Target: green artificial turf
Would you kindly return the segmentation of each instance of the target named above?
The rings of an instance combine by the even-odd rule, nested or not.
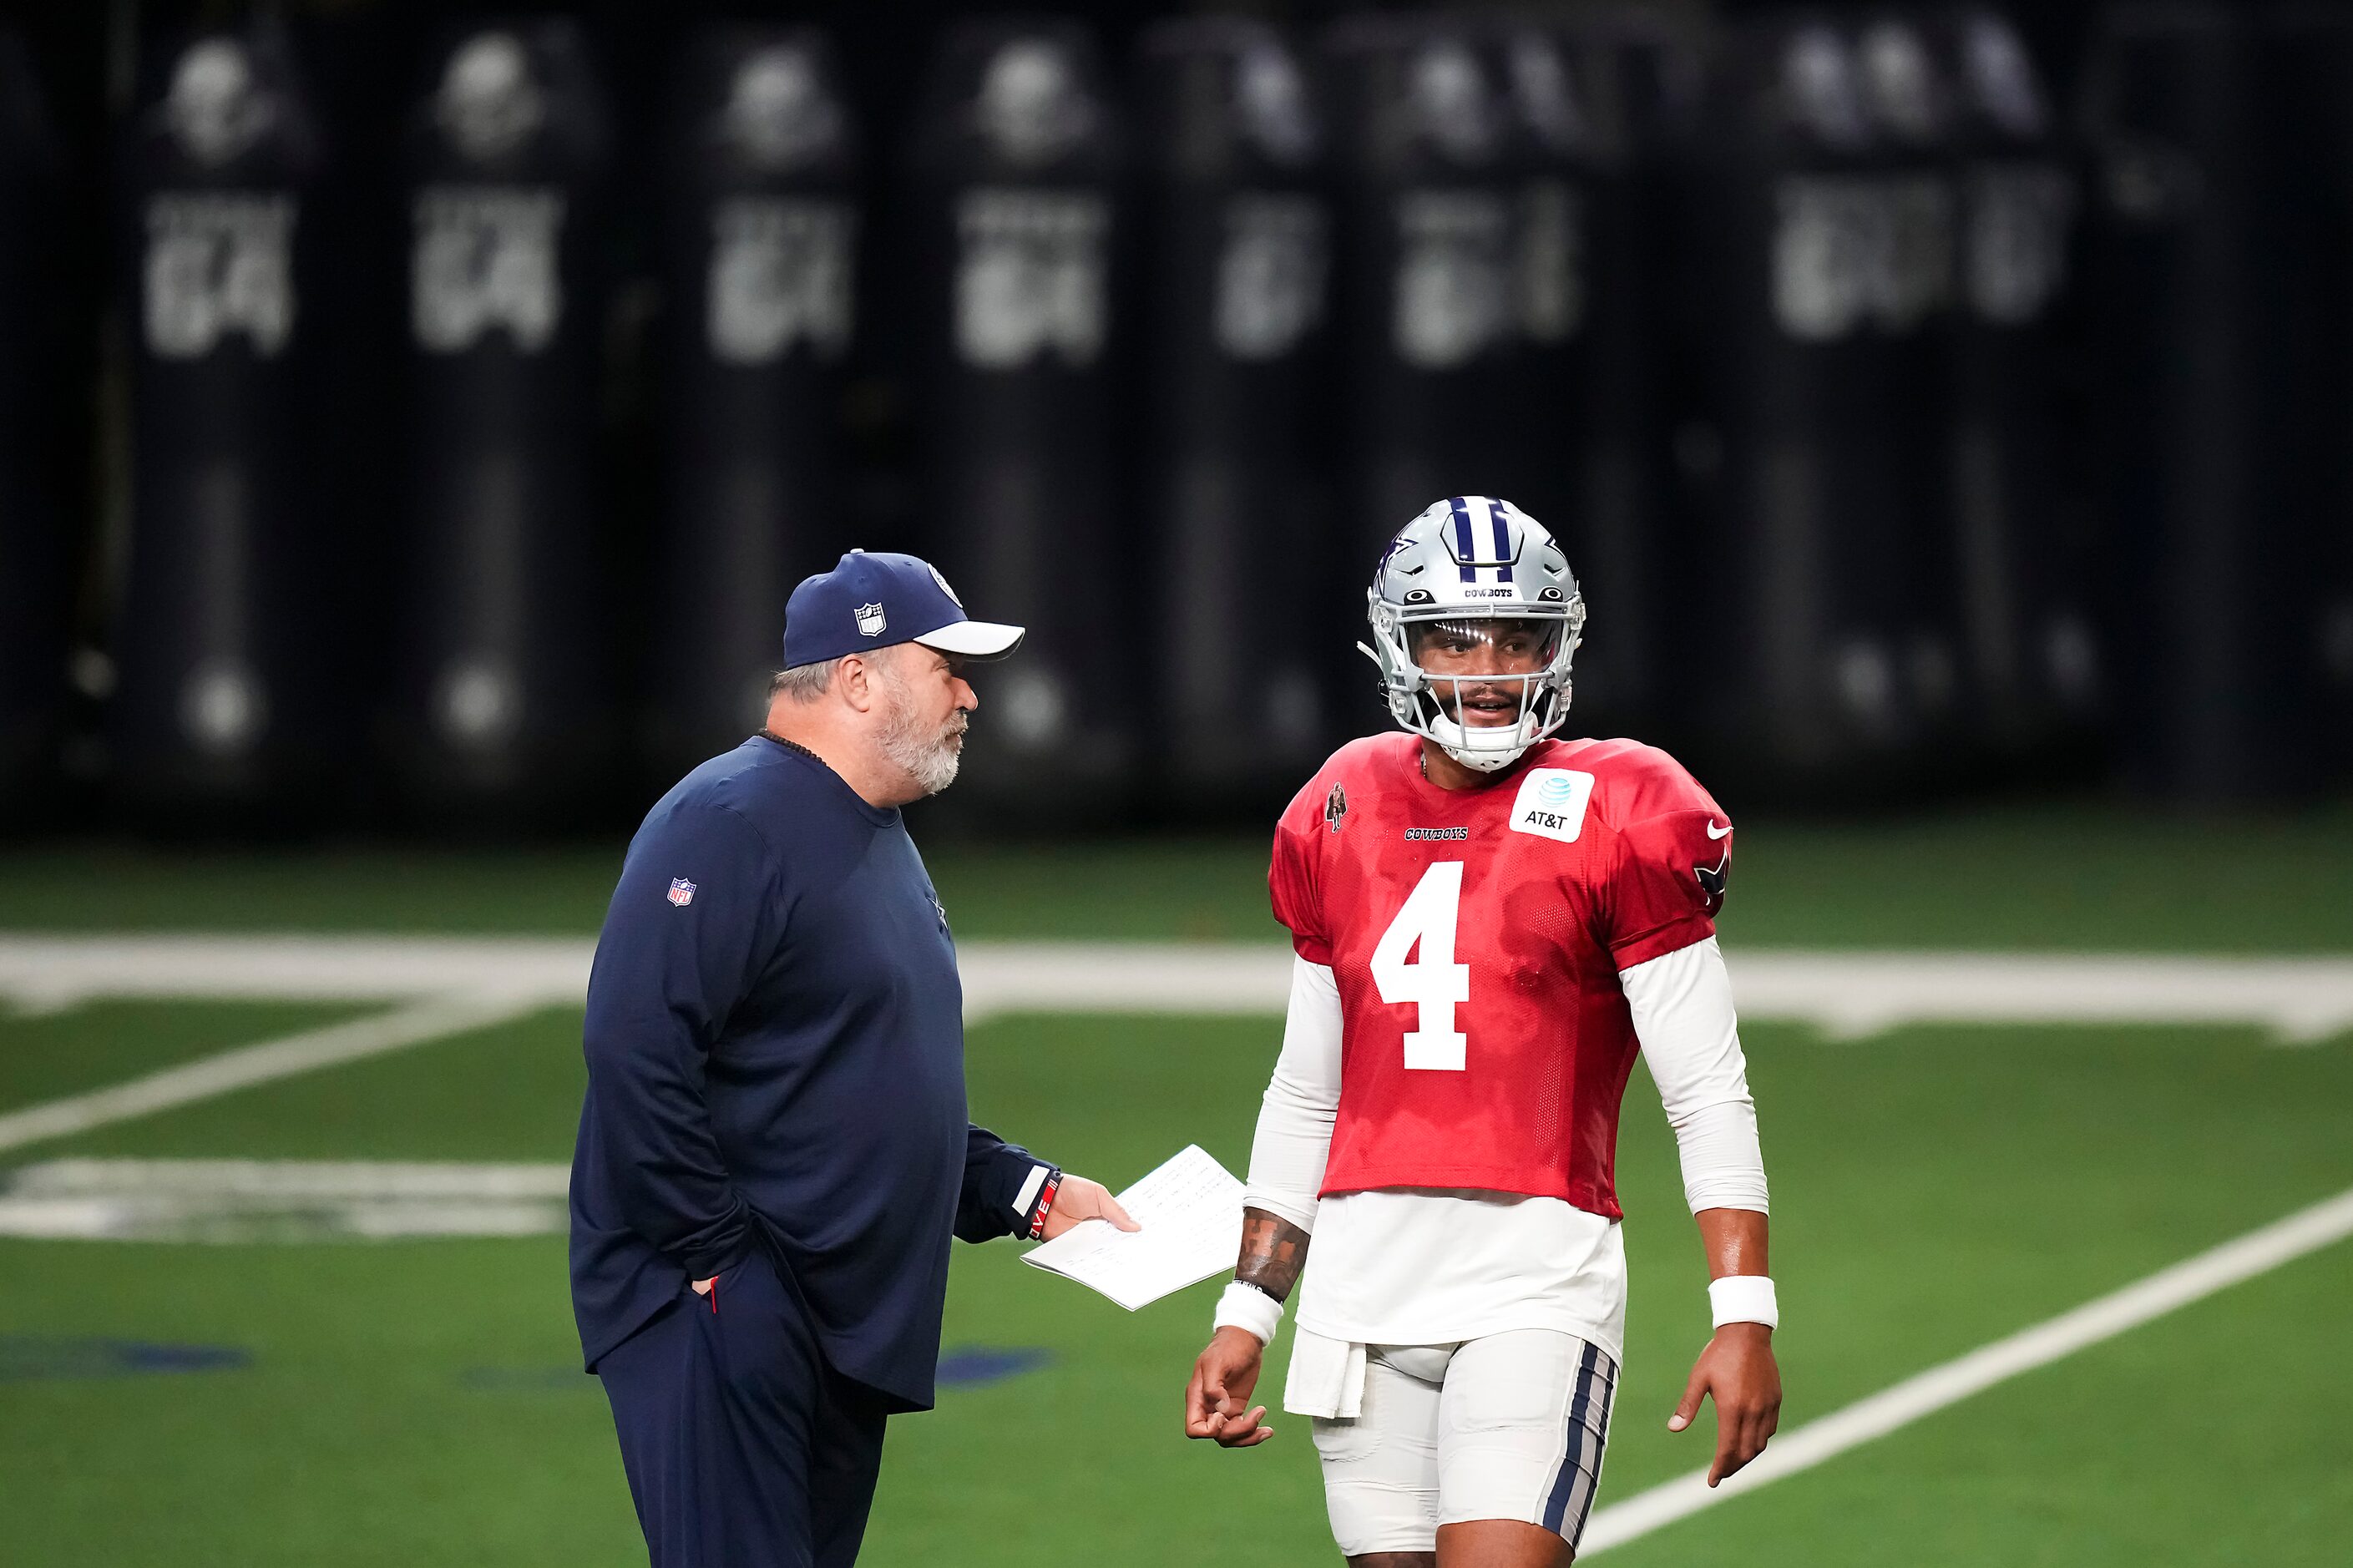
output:
[[[0,1241],[0,1563],[588,1567],[643,1562],[600,1394],[575,1365],[561,1237],[223,1247]],[[1774,1254],[1788,1322],[1778,1335],[1792,1426],[2349,1185],[2353,1177],[2353,1040],[2288,1051],[2241,1029],[1923,1028],[1840,1045],[1791,1026],[1746,1029],[1775,1197]],[[1684,1565],[2340,1563],[2353,1530],[2353,1362],[2341,1349],[2353,1244],[2341,1244],[1610,1554],[1613,1562]],[[1333,1561],[1305,1423],[1277,1415],[1278,1441],[1249,1454],[1184,1443],[1176,1411],[1217,1284],[1133,1314],[1033,1269],[1006,1243],[956,1249],[947,1344],[1050,1351],[1042,1370],[943,1392],[940,1410],[896,1422],[866,1562],[991,1564],[1290,1564]],[[1725,934],[1728,945],[2318,952],[2353,951],[2353,815],[2198,821],[2082,805],[1839,826],[1744,818]],[[0,852],[0,930],[593,931],[617,862],[618,841],[575,849],[170,852],[102,842]],[[558,1161],[568,1158],[581,1087],[577,1012],[560,1009],[0,1155],[9,1164],[70,1155]],[[972,1031],[969,1057],[975,1117],[1117,1185],[1192,1141],[1240,1170],[1278,1021],[1006,1016]],[[1107,844],[931,843],[929,860],[961,938],[1278,939],[1264,910],[1261,840],[1176,838]],[[1707,1435],[1662,1428],[1705,1327],[1702,1269],[1656,1095],[1639,1070],[1629,1091],[1620,1163],[1633,1278],[1629,1352],[1602,1504],[1704,1462]],[[135,1002],[0,1017],[0,1112],[353,1016],[347,1005]],[[48,1344],[93,1337],[242,1349],[249,1365],[167,1375],[36,1377]]]
[[[601,1397],[575,1376],[561,1238],[265,1247],[0,1242],[0,1337],[104,1336],[247,1349],[248,1367],[172,1374],[0,1382],[0,1563],[412,1568],[417,1563],[588,1568],[643,1562]],[[2353,1184],[2353,1044],[2283,1051],[2239,1030],[1916,1029],[1857,1046],[1760,1026],[1748,1038],[1775,1195],[1775,1260],[1788,1323],[1778,1335],[1791,1426]],[[2340,1245],[1612,1554],[1628,1564],[2021,1563],[2335,1563],[2353,1526],[2353,1367],[2339,1347],[2353,1245]],[[1278,1415],[1273,1445],[1230,1454],[1178,1436],[1181,1384],[1205,1334],[1214,1281],[1134,1314],[1021,1264],[1014,1243],[956,1248],[948,1345],[1046,1349],[1051,1364],[987,1385],[944,1388],[938,1411],[895,1421],[866,1561],[880,1564],[1291,1564],[1333,1561],[1305,1423]],[[555,1012],[16,1152],[555,1160],[567,1156],[580,1082],[575,1013]],[[1005,1017],[974,1030],[968,1049],[974,1115],[1082,1172],[1124,1184],[1190,1140],[1241,1167],[1277,1021]],[[1603,1504],[1703,1462],[1706,1429],[1671,1437],[1662,1425],[1705,1328],[1701,1263],[1656,1095],[1639,1071],[1628,1093],[1620,1166],[1633,1285],[1629,1352]]]
[[[1972,811],[1926,818],[1846,824],[1742,820],[1725,925],[1727,940],[1767,945],[2307,952],[2353,951],[2353,812],[2340,809],[2283,816],[2190,819],[2104,805]],[[0,851],[0,930],[131,930],[593,931],[600,922],[625,841],[567,849],[369,849],[167,851],[107,842]],[[1266,907],[1262,836],[1000,844],[927,836],[919,809],[910,818],[960,936],[1279,941]]]
[[[16,1016],[0,1007],[0,1111],[104,1088],[227,1049],[325,1026],[372,1009],[363,1006],[312,1004],[107,1000],[49,1013]]]
[[[2084,1564],[2163,1565],[2167,1568],[2342,1568],[2353,1523],[2353,1469],[2345,1459],[2353,1436],[2353,1365],[2342,1352],[2343,1303],[2353,1289],[2353,1244],[2344,1243],[1999,1387],[1819,1468],[1612,1552],[1605,1560],[1626,1568],[1746,1568],[1762,1563],[1875,1566],[1895,1561],[1926,1568],[2079,1568]]]
[[[582,1104],[581,1017],[576,1010],[554,1009],[323,1071],[305,1073],[38,1147],[37,1156],[75,1155],[164,1158],[250,1157],[313,1160],[520,1161],[568,1159]]]

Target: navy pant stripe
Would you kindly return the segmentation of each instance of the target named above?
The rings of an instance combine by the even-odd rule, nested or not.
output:
[[[1576,1528],[1565,1535],[1573,1547],[1579,1539],[1598,1492],[1599,1475],[1607,1447],[1609,1420],[1614,1409],[1614,1370],[1603,1392],[1598,1433],[1594,1446],[1594,1460],[1591,1478],[1578,1509]]]
[[[1585,1418],[1594,1389],[1599,1350],[1588,1342],[1581,1358],[1567,1416],[1564,1457],[1543,1515],[1544,1527],[1557,1532],[1585,1467],[1583,1458],[1588,1435]]]

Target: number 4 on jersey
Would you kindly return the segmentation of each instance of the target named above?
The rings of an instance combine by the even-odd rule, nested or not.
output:
[[[1411,1004],[1417,1006],[1416,1026],[1403,1035],[1404,1066],[1409,1069],[1460,1071],[1465,1069],[1467,1036],[1455,1027],[1455,1008],[1470,999],[1470,966],[1453,962],[1463,868],[1460,860],[1431,863],[1381,937],[1369,965],[1382,1002],[1392,1005]]]

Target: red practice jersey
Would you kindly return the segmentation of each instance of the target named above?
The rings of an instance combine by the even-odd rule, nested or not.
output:
[[[1613,1163],[1620,1104],[1638,1046],[1618,972],[1710,937],[1728,872],[1731,825],[1710,796],[1665,752],[1627,740],[1543,742],[1485,788],[1450,792],[1420,775],[1418,736],[1394,733],[1353,742],[1333,756],[1281,817],[1269,876],[1273,907],[1303,959],[1334,969],[1344,1013],[1342,1089],[1323,1194],[1398,1187],[1459,1187],[1549,1196],[1618,1220]]]

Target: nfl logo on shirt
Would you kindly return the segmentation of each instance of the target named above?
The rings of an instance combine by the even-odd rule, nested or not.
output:
[[[689,879],[681,878],[672,879],[667,897],[669,901],[674,906],[683,908],[691,903],[697,886]]]
[[[883,608],[878,602],[857,605],[854,611],[856,627],[861,636],[871,637],[879,636],[887,626]]]

